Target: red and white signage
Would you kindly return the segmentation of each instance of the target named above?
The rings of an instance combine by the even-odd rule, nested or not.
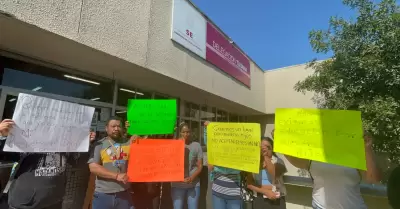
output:
[[[233,44],[226,38],[224,34],[217,29],[213,24],[205,19],[203,15],[199,12],[186,0],[174,0],[173,18],[172,35],[172,39],[186,48],[203,58],[248,87],[251,86],[250,60]]]
[[[185,0],[174,0],[173,9],[173,18],[172,35],[172,39],[183,46],[199,56],[205,59],[206,55],[206,25],[207,21],[190,3]]]

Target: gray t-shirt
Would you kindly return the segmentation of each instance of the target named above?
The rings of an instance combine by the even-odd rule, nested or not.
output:
[[[88,163],[96,163],[103,166],[107,170],[117,173],[126,173],[127,169],[129,156],[130,144],[129,140],[124,140],[123,139],[124,143],[116,143],[115,141],[104,138],[94,144],[94,145],[90,151],[90,155]],[[96,192],[107,193],[114,193],[124,191],[128,189],[128,185],[122,183],[111,179],[106,179],[98,176],[96,177],[95,190]]]
[[[184,172],[184,177],[186,178],[191,176],[197,169],[197,161],[203,158],[203,152],[201,146],[198,142],[192,142],[189,144],[185,145],[185,151]],[[191,188],[196,186],[200,186],[199,178],[197,177],[193,179],[192,183],[177,182],[172,182],[171,185],[172,187],[187,188]]]

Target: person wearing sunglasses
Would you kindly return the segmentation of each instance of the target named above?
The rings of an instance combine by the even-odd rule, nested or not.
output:
[[[261,149],[260,172],[257,174],[248,174],[247,179],[247,188],[253,191],[257,195],[253,201],[253,209],[286,209],[286,200],[285,202],[286,189],[283,183],[282,177],[287,171],[283,161],[273,152],[273,140],[268,137],[263,137],[261,141]]]

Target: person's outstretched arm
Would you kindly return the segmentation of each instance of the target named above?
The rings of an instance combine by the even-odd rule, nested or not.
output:
[[[363,175],[363,178],[369,183],[379,183],[381,180],[381,173],[380,169],[376,165],[374,152],[372,148],[372,138],[369,136],[364,136],[365,145],[366,163],[367,170],[365,171],[361,171]]]
[[[294,166],[301,169],[309,169],[310,161],[311,160],[302,159],[295,157],[287,155],[284,155],[289,162]]]
[[[272,186],[270,185],[264,185],[261,187],[255,185],[255,182],[252,174],[250,173],[248,173],[247,176],[247,180],[246,185],[247,183],[247,188],[253,191],[253,192],[262,194],[266,196],[270,199],[276,199],[276,195],[272,190]]]

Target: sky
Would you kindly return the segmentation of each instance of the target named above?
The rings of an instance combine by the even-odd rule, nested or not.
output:
[[[191,1],[218,26],[249,56],[264,70],[269,70],[293,65],[306,63],[315,58],[320,59],[325,59],[331,56],[329,55],[314,53],[309,43],[308,34],[313,29],[327,29],[329,25],[329,18],[336,15],[349,18],[354,16],[354,11],[343,5],[341,0],[249,0],[245,1],[237,0],[193,0]]]

